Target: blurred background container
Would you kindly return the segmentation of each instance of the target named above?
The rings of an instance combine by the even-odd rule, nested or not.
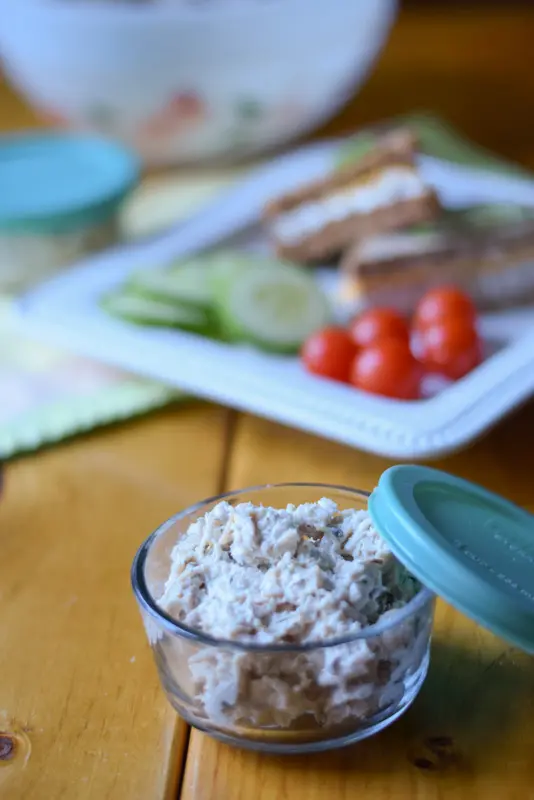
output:
[[[363,82],[385,42],[396,15],[397,0],[285,0],[203,3],[197,6],[86,0],[0,0],[0,48],[6,75],[48,122],[115,137],[136,150],[148,165],[232,160],[257,154],[283,144],[321,124],[343,106]]]

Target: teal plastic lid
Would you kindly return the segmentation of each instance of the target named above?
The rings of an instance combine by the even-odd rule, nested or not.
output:
[[[406,465],[393,467],[384,472],[369,499],[369,511],[376,528],[405,567],[427,587],[483,626],[529,653],[534,653],[534,516],[503,498],[477,485],[437,470],[423,467]]]
[[[139,177],[139,163],[135,155],[113,142],[94,137],[69,134],[35,134],[0,136],[0,230],[20,233],[49,233],[97,224],[106,219],[116,211],[120,203],[136,184]]]

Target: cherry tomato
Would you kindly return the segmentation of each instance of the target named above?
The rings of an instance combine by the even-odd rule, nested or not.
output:
[[[385,339],[399,339],[405,342],[409,342],[409,330],[406,321],[396,310],[388,308],[375,308],[364,312],[355,318],[349,326],[349,332],[356,345],[362,349]]]
[[[407,400],[419,398],[422,368],[410,351],[408,343],[398,339],[385,339],[361,351],[354,360],[351,372],[351,383],[356,387],[364,391],[389,397]]]
[[[422,298],[417,306],[413,320],[413,326],[417,331],[421,331],[452,319],[458,318],[474,326],[476,319],[476,310],[472,301],[469,297],[454,286],[445,286],[427,292]]]
[[[476,331],[470,323],[458,318],[453,318],[442,324],[427,328],[421,333],[420,352],[420,360],[428,371],[435,372],[454,380],[461,378],[477,366],[482,361],[482,345]]]
[[[329,327],[312,334],[304,344],[301,355],[302,362],[307,370],[314,374],[340,381],[348,382],[352,363],[357,352],[356,346],[347,332],[343,328]]]

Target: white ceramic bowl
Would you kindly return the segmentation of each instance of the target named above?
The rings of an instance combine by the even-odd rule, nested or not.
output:
[[[17,88],[51,120],[113,136],[136,149],[150,164],[229,159],[257,154],[300,135],[332,116],[351,96],[364,79],[382,47],[395,17],[398,0],[207,0],[193,7],[184,2],[139,4],[100,0],[0,0],[0,49],[6,74]]]

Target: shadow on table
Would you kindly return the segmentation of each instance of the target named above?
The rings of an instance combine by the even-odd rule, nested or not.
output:
[[[417,770],[429,773],[452,771],[471,772],[477,762],[491,763],[492,759],[513,758],[515,754],[506,752],[515,740],[506,734],[520,729],[519,718],[527,716],[531,719],[534,708],[534,659],[522,652],[503,643],[501,651],[494,647],[490,655],[482,637],[480,648],[439,640],[433,644],[429,675],[414,705],[399,722],[377,736],[333,753],[313,754],[313,770],[357,770],[360,775],[406,770],[406,759]],[[310,760],[309,756],[283,757],[284,770],[309,770]]]

